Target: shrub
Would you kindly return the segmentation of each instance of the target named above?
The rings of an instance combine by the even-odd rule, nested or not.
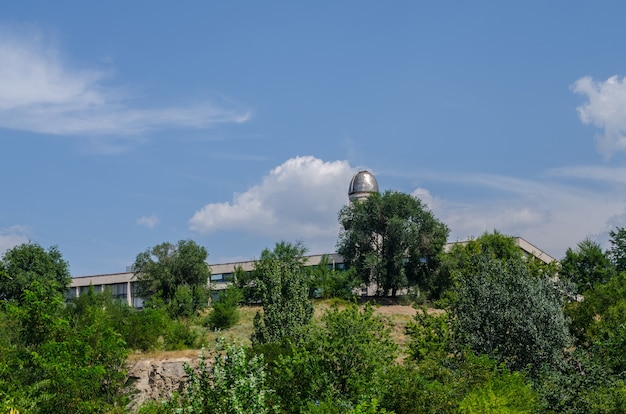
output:
[[[226,329],[235,325],[240,320],[240,314],[238,306],[239,302],[243,299],[242,291],[232,284],[225,290],[221,292],[213,304],[213,308],[205,320],[205,326],[208,326],[212,329]]]
[[[197,347],[200,337],[193,328],[187,321],[171,321],[167,327],[164,338],[165,348],[168,350],[177,350]]]

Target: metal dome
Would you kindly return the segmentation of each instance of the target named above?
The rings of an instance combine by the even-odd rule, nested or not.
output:
[[[373,174],[366,170],[363,170],[354,175],[350,183],[348,193],[350,200],[358,199],[366,197],[370,194],[375,192],[379,192],[378,184],[376,179]]]

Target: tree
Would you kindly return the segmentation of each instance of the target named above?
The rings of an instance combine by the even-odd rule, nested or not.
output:
[[[570,342],[568,326],[562,310],[563,298],[554,280],[547,276],[533,275],[525,262],[519,259],[513,259],[504,261],[498,260],[487,254],[482,253],[474,258],[475,264],[467,268],[474,271],[461,273],[455,287],[456,298],[451,307],[451,312],[455,332],[461,343],[466,345],[478,353],[492,356],[496,361],[506,363],[511,369],[518,370],[529,368],[534,374],[544,365],[554,365],[562,356],[563,350]]]
[[[616,230],[610,230],[610,240],[611,246],[609,250],[609,254],[618,272],[626,271],[626,228],[622,227],[617,227]]]
[[[587,290],[591,288],[597,283],[606,283],[615,272],[615,267],[608,256],[602,249],[598,243],[586,238],[577,245],[576,249],[567,248],[566,255],[561,262],[561,274],[569,279],[576,284],[579,292]]]
[[[53,246],[47,250],[34,242],[17,246],[7,251],[0,262],[0,300],[12,300],[20,302],[24,291],[29,288],[35,280],[50,294],[57,293],[64,293],[68,289],[71,279],[67,262],[63,260],[62,256],[57,247]]]
[[[210,268],[206,262],[207,252],[205,248],[190,240],[181,240],[175,245],[166,242],[138,254],[133,267],[138,283],[139,295],[143,297],[160,299],[169,308],[171,316],[191,316],[198,310],[207,306],[208,298],[208,281],[210,277]]]
[[[240,320],[240,314],[238,306],[243,297],[240,289],[234,285],[230,285],[224,290],[220,292],[216,300],[213,301],[211,313],[206,317],[205,322],[211,329],[226,329],[235,325]]]
[[[332,264],[328,255],[324,255],[317,266],[313,267],[309,267],[310,291],[310,296],[320,298],[335,298],[350,299],[355,296],[354,291],[361,283],[355,276],[353,270],[338,269]]]
[[[377,285],[377,294],[396,296],[398,290],[417,284],[423,285],[427,277],[434,272],[438,264],[438,255],[442,252],[448,233],[448,228],[434,217],[418,198],[403,193],[386,191],[383,195],[374,192],[364,200],[355,202],[342,208],[339,214],[339,220],[342,228],[337,245],[338,253],[342,255],[346,264],[356,269],[356,273],[363,283]]]
[[[278,343],[289,338],[294,339],[298,337],[302,327],[308,324],[313,313],[313,307],[308,297],[308,281],[307,274],[304,268],[306,249],[300,242],[293,244],[282,241],[276,244],[273,251],[266,249],[262,252],[260,260],[256,262],[253,273],[254,281],[259,291],[263,308],[263,314],[257,313],[254,320],[254,332],[252,338],[253,344]]]
[[[445,297],[441,302],[449,301],[454,294],[452,288],[454,284],[458,279],[460,274],[472,274],[477,271],[478,257],[485,256],[497,261],[521,261],[528,269],[529,275],[540,277],[556,277],[558,268],[555,262],[548,264],[533,256],[526,256],[517,244],[515,238],[495,230],[490,233],[486,232],[478,238],[461,243],[456,243],[447,251],[441,255],[441,265],[432,284],[431,295],[436,298]]]
[[[63,296],[58,292],[50,294],[49,289],[35,279],[24,292],[20,302],[12,301],[6,302],[0,324],[4,336],[0,349],[0,400],[8,398],[14,400],[17,407],[25,412],[42,413],[78,413],[107,412],[120,405],[123,395],[120,391],[125,379],[124,369],[127,355],[125,344],[120,335],[113,328],[109,317],[99,297],[92,290],[79,298],[76,304],[64,305]]]

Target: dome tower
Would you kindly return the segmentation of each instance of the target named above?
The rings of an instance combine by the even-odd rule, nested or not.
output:
[[[373,174],[366,170],[363,170],[354,175],[350,183],[348,192],[350,203],[367,198],[372,193],[378,193],[379,191],[377,180]]]

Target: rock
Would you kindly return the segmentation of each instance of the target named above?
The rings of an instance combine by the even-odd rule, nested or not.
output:
[[[126,387],[130,389],[131,401],[128,408],[133,412],[147,400],[155,400],[157,401],[168,398],[173,392],[182,390],[183,382],[187,376],[184,370],[184,364],[195,365],[194,359],[185,357],[161,360],[139,360],[132,363],[129,367],[126,384]]]

